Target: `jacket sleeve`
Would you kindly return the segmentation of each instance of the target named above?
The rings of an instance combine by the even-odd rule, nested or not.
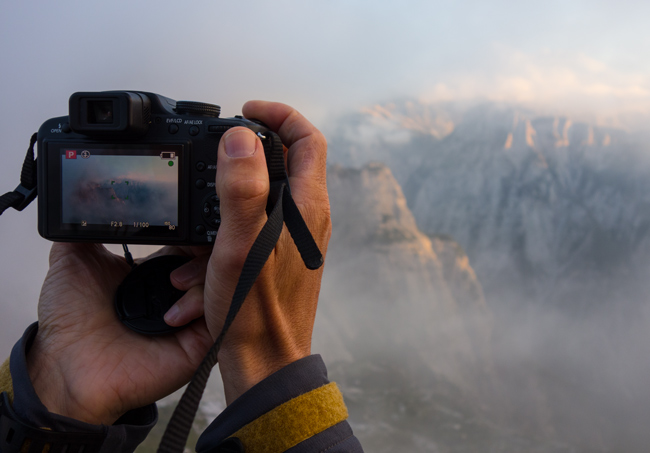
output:
[[[26,355],[38,331],[38,326],[35,322],[28,328],[23,336],[15,345],[8,360],[0,368],[0,393],[6,392],[15,414],[21,422],[34,428],[38,428],[59,433],[81,433],[96,434],[103,438],[100,453],[132,452],[146,437],[157,421],[157,409],[154,404],[127,412],[111,426],[90,424],[49,412],[39,399],[33,387],[27,370]]]
[[[225,409],[203,433],[197,444],[197,453],[233,452],[252,453],[263,451],[269,453],[277,452],[304,453],[310,452],[345,453],[363,453],[362,447],[347,422],[347,411],[342,396],[335,383],[329,383],[325,366],[320,356],[313,355],[292,363],[253,387]],[[23,337],[14,347],[10,358],[0,369],[0,391],[8,394],[15,413],[24,424],[57,432],[98,433],[105,437],[100,452],[132,452],[144,439],[157,421],[157,412],[155,404],[128,412],[112,426],[92,425],[51,413],[41,402],[33,388],[27,372],[26,355],[38,329],[37,323],[28,328]]]
[[[289,365],[259,383],[241,396],[224,410],[203,433],[197,444],[197,453],[233,452],[252,453],[262,452],[271,453],[289,452],[294,453],[320,452],[335,453],[363,453],[362,448],[347,422],[348,413],[341,394],[336,384],[329,382],[325,365],[319,355],[312,355]]]

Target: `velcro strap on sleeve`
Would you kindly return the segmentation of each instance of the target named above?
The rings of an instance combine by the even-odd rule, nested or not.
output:
[[[13,382],[11,377],[9,364],[10,362],[9,357],[0,367],[0,393],[5,392],[7,393],[10,403],[13,403]]]
[[[288,401],[265,414],[243,427],[231,436],[239,439],[245,448],[246,453],[280,453],[321,432],[347,419],[348,413],[341,393],[336,384],[332,382]]]

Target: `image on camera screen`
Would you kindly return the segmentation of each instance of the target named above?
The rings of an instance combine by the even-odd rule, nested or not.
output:
[[[97,225],[119,227],[178,226],[179,158],[178,153],[157,151],[153,149],[129,149],[128,151],[111,149],[85,149],[63,149],[61,155],[61,210],[61,219],[63,224],[73,224],[85,226]]]

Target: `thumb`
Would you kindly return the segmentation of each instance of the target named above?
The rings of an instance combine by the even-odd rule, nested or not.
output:
[[[259,232],[267,220],[266,207],[269,191],[269,178],[263,146],[259,138],[249,128],[238,127],[230,129],[219,142],[216,181],[216,191],[220,199],[221,215],[221,222],[206,277],[206,298],[210,303],[206,304],[205,311],[209,329],[213,334],[220,326],[215,324],[224,316],[233,293],[246,257]]]
[[[253,241],[266,219],[265,209],[269,191],[269,179],[263,146],[259,138],[249,129],[242,127],[236,127],[225,134],[219,144],[216,181],[217,194],[220,198],[221,214],[221,223],[219,234],[224,239],[231,239],[246,242],[251,234]]]

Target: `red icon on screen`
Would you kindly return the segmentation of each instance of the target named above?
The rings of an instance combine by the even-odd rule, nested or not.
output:
[[[77,157],[77,151],[75,150],[66,150],[66,159],[76,159]]]

